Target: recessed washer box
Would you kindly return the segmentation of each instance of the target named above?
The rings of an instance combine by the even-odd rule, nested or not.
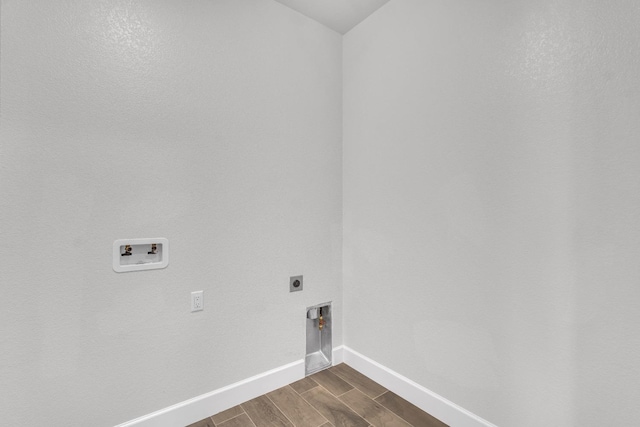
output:
[[[167,238],[141,238],[137,239],[119,239],[114,242],[113,247],[113,267],[114,271],[119,272],[139,271],[143,270],[160,269],[167,267],[169,260],[169,247]]]

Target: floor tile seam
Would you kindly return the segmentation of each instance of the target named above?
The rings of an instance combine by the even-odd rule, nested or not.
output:
[[[330,394],[336,397],[338,397],[354,389],[357,389],[353,385],[345,381],[345,383],[351,387],[351,389],[345,391],[339,395],[336,394],[332,392],[326,387],[323,386]],[[318,385],[322,386],[321,384]],[[339,377],[338,377],[338,378],[342,379]]]
[[[377,401],[378,400],[373,399],[377,404],[381,405],[381,406],[397,416],[402,420],[408,424],[412,427],[414,427],[414,425],[410,422],[404,418],[402,416],[391,409],[387,407],[382,403]],[[381,396],[390,391],[388,389],[387,392],[384,393],[377,397],[376,399]]]
[[[338,398],[344,394],[356,388],[353,385],[346,381],[343,381],[348,385],[352,387],[352,388],[344,392],[339,395],[335,394],[332,392],[326,387],[321,384],[317,381],[315,381],[318,385],[319,386],[323,388],[331,395],[337,398]],[[343,379],[342,378],[338,376],[339,379]],[[330,372],[332,371],[328,370],[326,371]]]
[[[324,419],[322,423],[317,426],[308,426],[311,427],[319,427],[330,421],[324,417],[317,409],[317,408],[301,396],[301,394],[296,392],[292,389],[295,394],[302,398],[320,417]],[[273,400],[269,398],[280,411],[286,416],[282,410],[277,405]],[[290,420],[294,427],[308,427],[306,426],[297,426]],[[316,385],[311,389],[307,390],[309,391],[318,386],[320,385]],[[269,397],[268,394],[267,397]],[[288,416],[287,419],[289,419]]]
[[[414,427],[414,425],[410,422],[404,418],[399,414],[382,404],[378,402],[377,403],[379,404],[384,408],[386,409],[395,415],[403,421],[407,423],[409,426]]]
[[[320,385],[315,381],[314,380],[315,385],[307,390],[301,393],[299,392],[292,387],[291,386],[291,384],[287,385],[290,387],[294,390],[293,391],[299,395],[303,394],[302,393],[305,393]]]
[[[375,401],[375,400],[379,398],[390,391],[388,389],[387,390],[386,388],[385,391],[375,397],[371,398],[371,399]]]
[[[303,400],[309,404],[311,408],[319,414],[325,421],[320,424],[317,426],[315,427],[320,427],[327,423],[334,425],[320,413],[316,407],[307,401],[303,397]],[[304,426],[299,426],[302,427]]]
[[[336,394],[331,393],[332,395],[338,398],[340,398],[345,394],[350,392],[354,390],[356,390],[361,391],[354,387],[353,388],[344,392],[339,395],[334,395]]]
[[[309,389],[311,390],[308,390],[300,394],[299,395],[308,403],[313,406],[303,395],[307,393],[312,390],[314,389]],[[319,385],[313,388],[319,387],[323,387],[318,384]]]
[[[331,372],[335,375],[340,379],[342,380],[353,388],[358,388],[348,380],[338,373],[333,371],[329,371]]]
[[[304,391],[304,392],[301,393],[295,390],[290,384],[289,387],[291,387],[296,394],[301,395],[302,395],[302,393],[305,393],[319,386],[319,385],[317,382],[316,385],[309,389]]]
[[[370,422],[356,411],[348,404],[341,399],[341,397],[345,394],[354,390],[356,390],[361,393],[360,391],[355,388],[353,388],[353,389],[341,394],[340,396],[336,396],[337,399],[341,402],[355,414],[370,425],[376,427],[375,425]]]
[[[356,388],[352,388],[345,391],[339,394],[337,394],[333,392],[326,387],[322,386],[321,387],[328,391],[331,395],[335,397],[339,397],[346,393],[355,389]]]
[[[212,421],[215,427],[218,427],[227,422],[239,417],[243,415],[246,415],[247,417],[254,426],[255,427],[257,427],[251,418],[243,409],[243,411],[242,413],[228,419],[219,423],[216,423]]]
[[[285,413],[268,395],[268,393],[264,395],[280,412],[290,423],[293,427],[297,427],[296,425]]]
[[[213,419],[216,414],[213,415],[209,417],[211,420],[214,426],[215,427],[216,427],[220,426],[218,425],[223,423],[239,416],[246,413],[242,407],[241,405],[236,405],[241,408],[242,412],[241,413],[226,419],[217,423]]]
[[[357,389],[366,396],[371,399],[374,400],[382,395],[388,391],[387,389],[383,387],[385,391],[375,397],[373,397],[369,396],[366,392],[358,387],[354,384],[338,373],[337,372],[333,372],[333,373],[348,384],[352,386],[354,388],[352,389]]]
[[[395,415],[410,426],[415,427],[413,424],[391,409],[387,407],[380,402],[379,402],[374,399],[367,396],[362,391],[358,390],[359,391],[366,397],[371,400],[378,404],[382,407],[387,410],[391,413]],[[347,403],[342,401],[343,400],[339,397],[338,397],[343,403],[351,409],[353,410]],[[388,390],[387,390],[379,396],[377,397],[379,397],[388,392],[390,391]],[[376,427],[374,424],[370,423],[372,426]],[[344,393],[340,396],[342,396],[347,393]],[[363,418],[364,419],[365,418],[361,416],[361,418]],[[367,421],[368,422],[369,421],[365,419],[365,421]],[[359,415],[357,412],[355,413]]]
[[[348,405],[339,398],[339,396],[336,396],[320,384],[318,384],[318,386],[326,390],[329,394],[337,399],[356,415],[358,417],[364,421],[371,425],[368,421],[361,416]],[[312,406],[313,406],[311,402],[308,401],[305,397],[301,395],[302,398],[308,403]],[[326,421],[333,425],[329,420]]]
[[[313,404],[307,400],[303,394],[308,392],[312,390],[313,389],[310,389],[301,394],[299,394],[300,397],[311,406],[315,408]],[[320,387],[320,385],[319,385],[315,387]],[[328,420],[327,422],[329,422]]]
[[[247,417],[254,426],[254,427],[258,427],[257,426],[249,414],[244,408],[242,405],[242,404],[239,405],[243,411],[243,413],[247,415]],[[237,415],[239,416],[243,415],[241,414]]]

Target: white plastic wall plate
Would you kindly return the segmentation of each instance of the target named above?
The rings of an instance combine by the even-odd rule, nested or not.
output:
[[[146,270],[167,268],[169,261],[169,247],[167,238],[141,238],[139,239],[119,239],[113,242],[113,269],[117,272],[124,272]],[[125,248],[128,244],[131,248],[130,255],[122,255],[126,253]],[[156,249],[154,253],[150,253],[154,244]]]

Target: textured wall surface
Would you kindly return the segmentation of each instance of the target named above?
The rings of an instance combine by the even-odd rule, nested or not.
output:
[[[45,2],[33,0],[2,0],[0,191],[0,412],[2,425],[107,426],[123,422],[305,357],[305,306],[331,300],[335,302],[334,344],[341,345],[341,36],[276,2],[260,0],[130,1],[126,0]],[[118,274],[112,270],[112,243],[116,238],[167,237],[172,249],[168,269]],[[190,291],[205,291],[205,311],[190,314]],[[288,277],[295,274],[305,274],[304,293],[288,294]]]
[[[640,418],[640,284],[640,3],[634,0],[510,1],[393,0],[344,37],[344,233],[345,344],[500,426],[636,426]]]

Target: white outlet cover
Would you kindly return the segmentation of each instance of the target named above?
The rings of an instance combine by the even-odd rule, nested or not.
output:
[[[195,292],[191,292],[191,312],[200,311],[202,311],[204,308],[203,291],[193,291]]]

